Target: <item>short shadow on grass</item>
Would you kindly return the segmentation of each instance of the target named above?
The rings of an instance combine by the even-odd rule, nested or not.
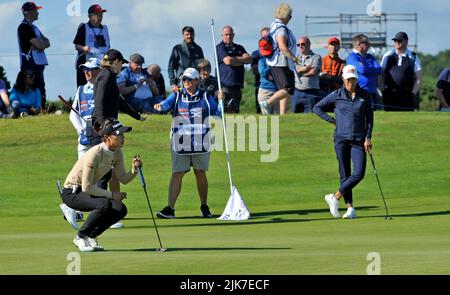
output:
[[[167,252],[182,251],[233,251],[252,250],[250,251],[257,250],[290,250],[293,248],[281,247],[193,247],[191,248],[167,248]],[[136,249],[117,249],[105,250],[105,252],[159,252],[154,248],[140,248]]]

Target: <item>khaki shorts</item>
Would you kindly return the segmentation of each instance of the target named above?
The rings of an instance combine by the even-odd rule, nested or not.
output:
[[[171,149],[172,163],[172,173],[181,172],[189,172],[191,166],[196,170],[208,171],[210,157],[210,153],[190,155],[181,155],[177,153]]]

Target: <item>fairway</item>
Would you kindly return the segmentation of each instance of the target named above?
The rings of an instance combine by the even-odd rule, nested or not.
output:
[[[154,250],[159,246],[144,194],[138,178],[122,188],[129,194],[125,202],[129,210],[122,229],[109,229],[98,239],[107,251],[81,254],[81,274],[336,274],[366,274],[374,252],[379,254],[381,274],[449,274],[450,252],[450,116],[445,113],[392,113],[376,112],[373,136],[373,153],[384,194],[392,220],[384,220],[385,211],[370,161],[367,162],[366,177],[353,192],[358,218],[353,220],[333,219],[323,198],[325,194],[336,191],[339,177],[332,141],[333,127],[314,115],[288,115],[280,118],[279,158],[276,162],[260,162],[261,152],[239,151],[231,152],[233,179],[251,214],[251,219],[239,222],[200,218],[199,201],[192,171],[185,176],[182,191],[176,205],[176,220],[156,220],[163,245],[169,250],[163,254]],[[58,205],[60,201],[55,182],[59,179],[64,180],[76,160],[76,134],[67,116],[48,115],[15,120],[0,120],[2,155],[0,177],[0,274],[65,274],[68,266],[67,254],[78,251],[72,243],[75,232],[63,218]],[[170,154],[168,149],[170,116],[152,116],[142,123],[121,114],[122,122],[133,127],[133,131],[127,135],[124,150],[126,168],[130,167],[131,157],[139,153],[144,163],[143,170],[154,213],[166,205],[171,169]],[[229,197],[229,187],[225,152],[212,152],[209,173],[209,205],[215,218],[221,214]],[[341,215],[345,207],[341,200]]]

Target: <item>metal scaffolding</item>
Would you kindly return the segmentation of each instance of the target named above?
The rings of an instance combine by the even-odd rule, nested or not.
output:
[[[367,35],[375,52],[381,54],[386,51],[388,44],[392,43],[387,41],[392,36],[386,36],[393,22],[401,22],[403,26],[407,26],[408,30],[414,38],[410,38],[408,47],[413,48],[414,52],[417,48],[418,41],[417,13],[390,14],[382,13],[379,15],[370,16],[366,14],[340,14],[337,16],[305,16],[305,28],[306,34],[310,39],[315,48],[326,46],[328,38],[335,36],[340,38],[342,48],[348,50],[352,49],[352,37],[357,34],[363,34]]]

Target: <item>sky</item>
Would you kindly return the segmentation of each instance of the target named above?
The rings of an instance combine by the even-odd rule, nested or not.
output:
[[[252,1],[248,0],[115,0],[35,0],[36,4],[44,7],[40,12],[39,19],[34,23],[51,42],[51,47],[46,50],[49,63],[45,71],[45,77],[48,100],[56,100],[58,93],[67,98],[74,95],[76,88],[75,59],[76,53],[72,43],[79,24],[88,21],[87,12],[90,5],[98,3],[108,10],[104,13],[103,24],[108,25],[112,48],[118,49],[127,57],[136,52],[144,56],[147,65],[155,63],[160,65],[167,83],[167,64],[173,46],[182,41],[181,28],[187,25],[193,26],[196,32],[195,41],[202,47],[206,57],[215,65],[210,22],[214,18],[216,44],[220,41],[220,32],[223,26],[231,25],[236,33],[234,42],[244,46],[249,53],[257,49],[260,28],[267,26],[272,22],[275,7],[283,1],[267,0]],[[418,44],[417,51],[433,55],[450,47],[450,19],[448,15],[450,8],[450,0],[384,0],[381,11],[388,14],[411,13],[418,13],[417,41],[415,37],[414,22],[400,22],[388,23],[387,29],[388,44],[392,45],[390,40],[397,31],[406,31],[410,36],[410,42]],[[19,68],[17,28],[23,18],[20,8],[25,1],[11,0],[0,0],[0,65],[6,69],[8,80],[14,84]],[[293,17],[289,25],[298,39],[306,33],[305,16],[337,16],[342,13],[366,14],[367,7],[371,2],[381,0],[341,0],[337,1],[321,0],[296,0],[286,1],[293,9]],[[338,32],[337,25],[318,25],[314,27],[308,25],[308,33]],[[358,29],[370,31],[377,30],[375,26],[367,25]],[[325,54],[324,48],[313,49],[320,54]]]

